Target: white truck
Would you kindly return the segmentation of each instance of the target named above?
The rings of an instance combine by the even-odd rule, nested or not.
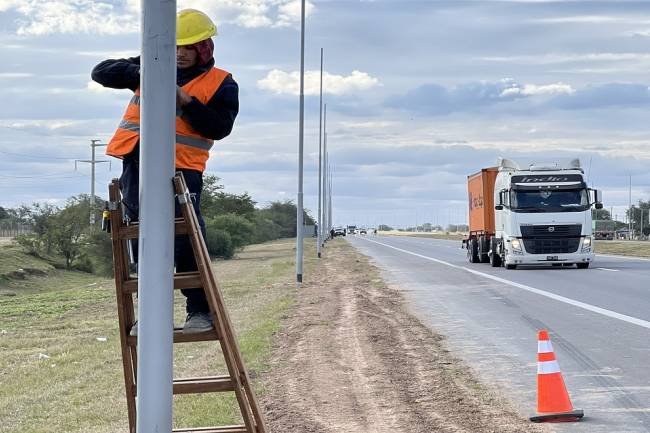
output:
[[[601,196],[599,191],[588,188],[579,160],[575,159],[564,165],[557,163],[532,164],[527,167],[521,167],[511,160],[499,158],[497,167],[488,168],[468,177],[470,228],[469,236],[463,240],[470,263],[489,262],[493,267],[504,266],[508,269],[515,269],[521,265],[551,264],[555,266],[574,265],[582,269],[588,268],[594,257],[591,208],[602,209]]]

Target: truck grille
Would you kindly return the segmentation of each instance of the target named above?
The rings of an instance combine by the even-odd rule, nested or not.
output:
[[[521,226],[522,239],[526,252],[533,254],[549,254],[574,253],[579,249],[582,229],[581,224],[574,224],[572,225],[545,225]]]

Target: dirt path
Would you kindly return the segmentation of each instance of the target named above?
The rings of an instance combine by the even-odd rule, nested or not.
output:
[[[476,382],[468,368],[446,351],[443,339],[428,329],[406,311],[400,294],[386,287],[376,269],[342,240],[329,242],[320,272],[308,280],[300,290],[297,302],[276,340],[270,377],[265,378],[268,390],[263,402],[271,432],[409,433],[456,432],[546,432],[544,428],[531,424],[520,417],[491,391]]]

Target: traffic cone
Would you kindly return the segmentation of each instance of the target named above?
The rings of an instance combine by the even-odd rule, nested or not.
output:
[[[550,339],[546,330],[541,330],[538,334],[538,373],[537,378],[538,398],[537,409],[538,415],[529,417],[532,422],[569,422],[578,421],[584,416],[584,412],[580,409],[574,410],[569,397],[558,363],[556,359]]]

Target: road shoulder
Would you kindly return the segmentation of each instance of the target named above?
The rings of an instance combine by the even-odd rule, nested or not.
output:
[[[494,391],[479,383],[470,368],[448,351],[443,337],[430,330],[409,312],[401,294],[385,284],[376,268],[344,240],[338,239],[327,244],[324,256],[300,289],[297,300],[276,337],[270,370],[264,379],[266,391],[263,401],[271,431],[312,432],[462,432],[544,432],[544,428],[530,423],[515,412],[510,405]]]

